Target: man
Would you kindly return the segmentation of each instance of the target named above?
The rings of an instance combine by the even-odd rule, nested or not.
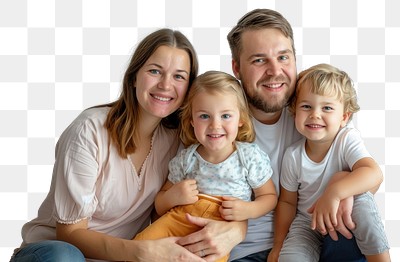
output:
[[[296,131],[293,119],[287,110],[286,106],[294,93],[297,75],[295,52],[292,29],[288,21],[278,12],[267,9],[256,9],[245,14],[227,36],[232,54],[232,68],[235,75],[241,82],[247,96],[252,114],[257,136],[256,142],[270,157],[274,173],[273,179],[278,193],[279,191],[279,179],[283,154],[288,146],[300,139],[300,134]],[[258,219],[249,221],[246,239],[232,250],[230,260],[235,262],[256,261],[266,261],[270,250],[273,245],[273,211],[265,216]],[[340,253],[345,255],[346,261],[364,261],[356,245],[354,247],[354,239],[348,240],[342,237],[338,242],[330,241],[330,237],[325,237],[329,243],[328,248],[323,248],[321,258],[324,262],[332,259],[338,261],[343,258],[338,256],[334,249],[340,247]],[[354,227],[348,209],[342,207],[338,215],[338,224],[336,229],[349,239],[351,234],[344,225],[350,228]],[[336,231],[329,233],[335,237]]]

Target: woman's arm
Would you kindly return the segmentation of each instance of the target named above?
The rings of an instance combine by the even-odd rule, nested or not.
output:
[[[58,239],[72,244],[79,248],[86,258],[90,258],[115,261],[197,261],[199,262],[204,260],[190,252],[176,243],[179,238],[166,238],[158,240],[127,240],[114,237],[101,233],[93,231],[87,229],[87,218],[77,223],[69,225],[61,224],[57,224],[56,229]],[[157,253],[153,251],[157,249]]]

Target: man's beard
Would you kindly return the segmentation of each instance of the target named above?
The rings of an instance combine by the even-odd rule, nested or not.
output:
[[[266,113],[274,113],[282,110],[288,103],[289,97],[286,93],[285,98],[280,101],[274,101],[274,103],[268,103],[266,102],[260,97],[256,94],[252,96],[251,97],[248,93],[247,95],[247,99],[249,103],[250,104],[257,109],[262,111]]]

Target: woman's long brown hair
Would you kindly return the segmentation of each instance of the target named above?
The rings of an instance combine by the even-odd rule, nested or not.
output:
[[[115,101],[101,106],[106,106],[111,107],[106,120],[105,124],[112,142],[115,144],[121,157],[125,157],[135,151],[138,139],[139,111],[139,106],[134,85],[138,71],[145,63],[148,59],[156,50],[159,46],[168,46],[178,48],[186,51],[189,56],[191,66],[189,80],[189,89],[198,72],[198,60],[194,48],[190,42],[181,32],[165,28],[156,31],[145,37],[138,45],[131,59],[123,79],[122,91],[119,98]],[[161,123],[166,127],[171,128],[178,128],[179,124],[179,114],[177,109],[177,111],[162,119]]]

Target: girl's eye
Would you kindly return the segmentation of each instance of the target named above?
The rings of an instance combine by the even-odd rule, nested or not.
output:
[[[202,114],[198,117],[201,119],[208,119],[209,117],[210,116],[206,114]]]
[[[333,108],[329,106],[326,106],[322,108],[326,111],[330,111],[335,110]]]
[[[232,116],[228,114],[224,114],[220,117],[223,119],[228,119]]]

